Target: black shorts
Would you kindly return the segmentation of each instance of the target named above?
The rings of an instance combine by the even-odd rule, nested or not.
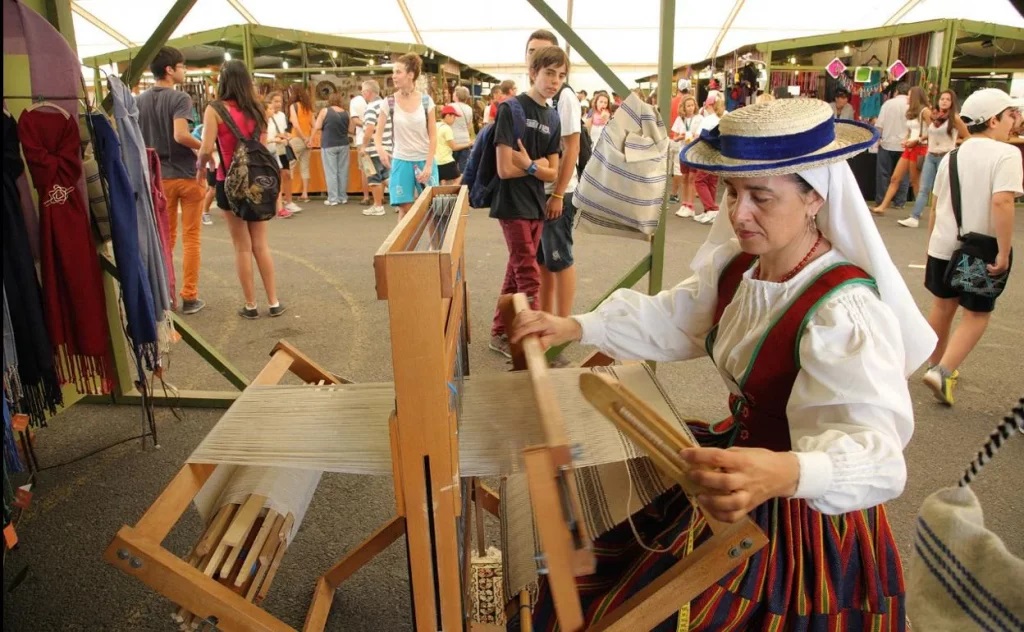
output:
[[[950,261],[933,257],[928,255],[925,274],[925,286],[935,297],[943,299],[959,299],[960,306],[969,311],[983,313],[988,313],[994,311],[996,298],[962,292],[956,288],[950,286],[946,280],[946,272]],[[1012,269],[1012,251],[1010,257],[1010,266]]]
[[[377,156],[370,156],[372,162],[375,170],[375,174],[368,175],[368,184],[378,185],[382,184],[388,180],[390,175],[390,170],[384,167],[381,159]]]
[[[459,178],[461,174],[458,167],[457,162],[454,161],[449,163],[437,165],[438,171],[438,176],[440,181],[453,181]]]
[[[287,153],[283,154],[278,154],[277,157],[279,161],[282,170],[288,170],[290,167],[290,163],[289,158]]]
[[[216,187],[217,182],[216,177],[216,171],[207,169],[206,172],[206,182],[209,187]]]
[[[563,202],[563,213],[558,219],[545,221],[539,247],[537,251],[537,260],[540,265],[552,272],[559,272],[569,268],[574,264],[573,249],[573,227],[576,209],[573,205],[573,193],[566,193]]]
[[[220,209],[231,212],[230,205],[226,196],[224,185],[224,181],[218,181],[215,183],[216,199],[216,204]]]

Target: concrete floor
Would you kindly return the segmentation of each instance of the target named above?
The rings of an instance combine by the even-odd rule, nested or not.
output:
[[[172,606],[166,599],[102,562],[100,555],[121,524],[134,523],[220,416],[217,410],[186,410],[175,415],[164,409],[156,411],[162,448],[142,452],[135,441],[41,475],[32,507],[20,520],[21,547],[7,556],[4,572],[4,630],[170,630]],[[188,321],[249,377],[258,373],[275,341],[285,338],[332,371],[359,382],[390,381],[391,365],[386,305],[376,300],[371,263],[373,253],[393,226],[396,216],[365,218],[356,204],[327,209],[315,200],[296,219],[273,222],[271,229],[281,297],[291,309],[280,319],[241,320],[235,313],[241,302],[229,236],[221,218],[204,230],[201,292],[209,307]],[[909,477],[906,492],[888,506],[901,552],[910,556],[916,510],[928,494],[955,481],[998,420],[1024,392],[1020,358],[1024,350],[1024,271],[1016,271],[980,345],[962,368],[955,409],[939,406],[915,374],[910,386],[917,414],[917,430],[907,450]],[[310,510],[284,562],[264,607],[290,625],[301,627],[315,577],[388,518],[394,510],[390,479],[325,474]],[[331,631],[411,630],[404,547],[399,542],[338,590],[329,624]],[[505,362],[486,348],[490,316],[505,264],[506,250],[496,223],[480,211],[469,219],[467,246],[473,337],[471,364],[475,373],[506,370]],[[79,405],[65,412],[38,434],[38,452],[43,465],[57,464],[139,432],[141,421],[138,409]],[[990,525],[1016,554],[1024,557],[1024,498],[1019,485],[1024,459],[1023,438],[1011,442],[975,484]],[[578,233],[579,310],[592,303],[644,254],[644,244]],[[707,359],[659,367],[658,375],[686,416],[714,418],[726,415],[725,390]],[[923,270],[908,266],[925,262],[925,231],[897,227],[896,215],[877,220],[882,234],[923,310],[928,308],[929,294],[922,288]],[[181,389],[229,389],[227,383],[181,343],[173,349],[166,379]],[[678,282],[709,228],[672,217],[669,224],[666,283]],[[197,514],[191,509],[165,543],[175,554],[184,554],[201,531]],[[1024,245],[1024,217],[1018,216],[1015,243]],[[569,357],[579,359],[585,350],[571,349]]]

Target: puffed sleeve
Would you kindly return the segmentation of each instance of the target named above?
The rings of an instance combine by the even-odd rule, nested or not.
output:
[[[867,286],[856,286],[839,292],[816,312],[804,333],[799,349],[801,366],[787,406],[792,444],[800,464],[800,479],[795,497],[807,499],[811,508],[826,514],[838,514],[869,508],[901,495],[906,481],[906,466],[902,451],[913,433],[913,411],[908,385],[903,373],[904,350],[895,315]]]
[[[695,274],[672,288],[652,296],[629,289],[618,289],[593,312],[573,317],[580,323],[582,330],[582,343],[594,346],[603,352],[619,360],[679,361],[706,355],[703,341],[713,325],[714,310],[717,300],[717,285],[720,272],[739,251],[737,243],[733,240],[717,247],[711,255],[710,264],[703,267]]]

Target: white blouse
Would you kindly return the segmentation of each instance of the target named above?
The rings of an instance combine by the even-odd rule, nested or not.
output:
[[[810,319],[800,343],[800,368],[786,408],[792,448],[800,463],[800,478],[795,498],[805,498],[813,509],[826,514],[838,514],[868,508],[895,498],[903,491],[907,472],[902,451],[913,433],[913,410],[904,370],[904,350],[895,314],[868,286],[853,283],[832,294]],[[719,272],[740,251],[734,239],[715,250],[712,265],[673,288],[651,296],[631,290],[617,290],[593,312],[575,317],[583,329],[582,341],[620,360],[680,361],[706,355],[704,341],[713,324]],[[787,283],[757,281],[748,269],[720,323],[713,350],[718,368],[729,390],[736,394],[762,334],[782,311],[826,267],[846,260],[834,249],[813,262]]]

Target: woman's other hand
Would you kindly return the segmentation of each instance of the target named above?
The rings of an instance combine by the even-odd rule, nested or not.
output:
[[[688,474],[690,480],[709,491],[696,498],[700,503],[714,518],[726,522],[735,522],[768,500],[778,497],[789,497],[796,493],[800,472],[799,461],[793,452],[775,452],[760,448],[734,448],[726,450],[711,448],[697,448],[682,450],[681,457],[693,467]]]
[[[582,334],[581,326],[575,319],[569,318],[557,317],[545,312],[530,310],[525,310],[517,315],[508,334],[510,343],[517,344],[525,337],[531,335],[536,335],[544,349],[564,343],[579,340]]]

